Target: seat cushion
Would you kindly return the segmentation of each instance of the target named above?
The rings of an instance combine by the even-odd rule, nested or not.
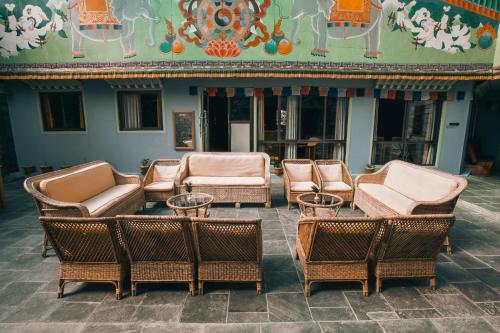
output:
[[[260,154],[234,154],[236,153],[221,154],[201,153],[189,155],[188,162],[189,176],[218,177],[265,177],[265,162],[264,157]]]
[[[67,174],[43,180],[39,183],[41,192],[50,198],[58,201],[67,202],[79,203],[91,198],[115,186],[116,185],[111,166],[107,163],[103,162],[98,164],[89,166]]]
[[[144,187],[144,191],[148,192],[148,191],[152,192],[171,191],[173,190],[174,186],[174,181],[172,180],[170,181],[162,181],[154,182],[149,184]]]
[[[342,168],[341,164],[333,164],[323,165],[319,164],[318,167],[320,173],[323,180],[327,182],[335,182],[342,181]]]
[[[287,174],[291,182],[301,182],[312,181],[312,164],[302,164],[286,163],[285,166]]]
[[[333,181],[331,182],[326,182],[325,181],[323,190],[328,191],[350,191],[353,189],[349,185],[341,181]]]
[[[175,179],[177,172],[179,168],[179,165],[155,165],[154,167],[153,182],[165,182],[172,181]]]
[[[100,216],[113,206],[118,202],[140,189],[140,185],[136,184],[127,184],[123,185],[117,185],[81,203],[83,205],[88,209],[91,216]]]
[[[399,214],[404,215],[409,214],[412,206],[415,201],[388,187],[380,184],[375,184],[363,183],[359,185],[360,189]]]
[[[416,201],[435,201],[443,199],[457,189],[458,185],[457,182],[452,179],[444,177],[425,168],[417,166],[411,166],[393,161],[389,167],[389,169],[384,181],[384,185]]]
[[[298,192],[312,192],[312,186],[315,186],[319,188],[319,186],[313,182],[311,181],[307,181],[293,182],[292,180],[290,187],[291,191]]]
[[[230,186],[260,186],[265,185],[265,179],[262,177],[218,177],[196,176],[190,176],[183,179],[183,184],[190,183],[194,186],[201,186],[206,185],[213,186],[217,185]]]

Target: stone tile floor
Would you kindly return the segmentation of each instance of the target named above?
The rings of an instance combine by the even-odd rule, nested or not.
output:
[[[302,292],[302,274],[299,266],[292,256],[294,252],[297,209],[288,210],[283,199],[281,179],[273,176],[273,209],[254,206],[237,209],[227,206],[216,206],[213,211],[216,216],[262,217],[263,221],[265,294],[256,296],[254,285],[207,284],[207,294],[193,297],[187,295],[187,285],[140,285],[138,297],[126,295],[122,300],[116,302],[111,285],[69,283],[63,299],[56,299],[56,282],[58,271],[58,259],[53,255],[43,260],[40,254],[40,246],[43,235],[32,200],[24,191],[20,179],[6,183],[7,207],[0,210],[0,332],[258,332],[267,333],[294,332],[500,332],[500,178],[483,179],[471,177],[469,189],[463,195],[456,208],[457,221],[450,234],[455,252],[451,257],[443,253],[439,256],[438,271],[438,290],[430,291],[425,280],[405,281],[389,281],[384,284],[384,292],[378,295],[371,290],[370,297],[362,296],[359,284],[337,283],[314,285],[312,297],[305,298]],[[147,208],[146,214],[169,214],[163,205]],[[344,208],[342,214],[361,214]]]

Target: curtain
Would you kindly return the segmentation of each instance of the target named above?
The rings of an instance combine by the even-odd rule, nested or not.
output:
[[[297,140],[298,130],[298,96],[288,96],[287,110],[288,112],[286,120],[287,124],[286,129],[285,140]],[[296,158],[297,150],[297,144],[286,144],[285,154],[285,158],[292,159]]]
[[[123,129],[139,129],[142,127],[141,120],[141,102],[139,94],[131,93],[124,93],[122,96],[122,117]]]
[[[340,96],[337,100],[337,107],[335,117],[335,127],[334,140],[346,140],[346,131],[347,111],[348,99]],[[343,160],[345,156],[345,143],[336,142],[334,143],[333,154],[332,158],[338,160]]]

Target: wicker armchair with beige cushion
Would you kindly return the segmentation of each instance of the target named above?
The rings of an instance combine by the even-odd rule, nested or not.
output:
[[[121,298],[123,281],[128,271],[128,263],[121,238],[118,233],[115,219],[111,217],[99,218],[65,217],[40,217],[44,229],[60,261],[59,282],[57,297],[62,298],[64,291],[64,284],[69,281],[112,283],[115,287],[117,300]]]
[[[24,184],[25,190],[32,195],[41,216],[94,217],[115,216],[119,214],[133,214],[144,206],[144,193],[141,180],[138,176],[119,173],[109,163],[102,161],[95,161],[89,163],[31,177],[25,180]],[[45,256],[48,246],[45,240],[42,256]]]
[[[376,258],[375,274],[376,278],[376,291],[381,292],[383,279],[420,278],[430,278],[430,288],[435,290],[436,284],[436,276],[435,272],[436,264],[436,258],[440,252],[440,248],[455,220],[454,216],[449,214],[443,215],[437,214],[433,215],[405,216],[389,218],[386,221],[384,236]]]
[[[368,296],[368,279],[369,269],[368,265],[370,257],[374,252],[383,221],[383,218],[357,217],[336,217],[334,218],[303,218],[299,220],[297,236],[296,256],[300,261],[304,274],[304,295],[310,296],[311,283],[315,282],[358,281],[362,283],[364,296]]]
[[[320,190],[321,184],[318,170],[313,161],[308,159],[286,159],[282,161],[284,173],[284,184],[285,196],[288,202],[288,208],[291,208],[292,203],[297,203],[297,196],[303,193],[312,192],[312,186],[316,186]]]
[[[343,162],[339,160],[316,160],[314,163],[316,164],[320,179],[321,185],[321,192],[334,194],[342,198],[346,202],[351,203],[354,198],[354,187],[352,178],[347,168]]]
[[[204,283],[209,281],[240,282],[255,282],[258,294],[262,293],[262,242],[261,219],[240,219],[218,218],[192,218],[194,234],[194,242],[198,260],[198,287],[200,295],[203,295]]]
[[[432,168],[424,167],[398,160],[394,160],[386,164],[382,169],[375,173],[358,176],[355,181],[355,187],[354,204],[370,216],[420,215],[425,214],[447,214],[452,213],[460,194],[468,186],[465,178],[440,171]],[[451,253],[451,247],[448,237],[445,241],[448,253]]]
[[[264,203],[266,207],[270,207],[271,203],[270,188],[271,188],[270,175],[270,160],[268,155],[264,153],[197,153],[187,153],[181,161],[181,166],[176,181],[176,185],[178,193],[185,193],[184,184],[191,183],[193,192],[200,192],[209,194],[214,197],[214,203],[235,203],[235,207],[240,207],[240,203]]]
[[[191,295],[195,296],[195,256],[192,239],[191,222],[187,217],[163,216],[146,216],[132,215],[130,216],[117,216],[119,227],[123,236],[127,254],[131,264],[131,292],[135,297],[138,283],[156,283],[160,282],[179,283],[188,283]]]
[[[180,159],[160,159],[152,162],[143,180],[144,186],[145,200],[148,202],[154,202],[165,201],[175,194],[175,179],[180,166]]]

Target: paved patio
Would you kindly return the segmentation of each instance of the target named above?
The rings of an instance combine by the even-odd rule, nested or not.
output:
[[[338,283],[313,285],[312,296],[306,299],[302,292],[302,272],[292,256],[294,252],[297,210],[287,210],[283,197],[281,179],[273,176],[273,209],[245,206],[238,210],[228,206],[218,206],[213,211],[216,216],[261,217],[263,221],[265,294],[256,296],[254,286],[206,284],[206,295],[193,297],[187,295],[187,285],[139,285],[138,296],[132,297],[128,294],[120,301],[114,300],[114,289],[109,285],[68,283],[64,299],[55,298],[58,261],[54,254],[44,260],[39,253],[43,235],[32,200],[23,190],[21,179],[6,183],[7,208],[0,209],[0,332],[7,332],[239,332],[293,332],[500,332],[500,178],[470,178],[470,186],[456,208],[457,221],[451,233],[455,253],[450,257],[443,253],[439,256],[438,271],[438,289],[433,292],[427,288],[427,281],[386,281],[382,295],[374,294],[372,281],[370,297],[363,297],[359,284]],[[167,208],[154,206],[147,209],[147,214],[169,214]],[[344,208],[342,214],[360,214]]]

